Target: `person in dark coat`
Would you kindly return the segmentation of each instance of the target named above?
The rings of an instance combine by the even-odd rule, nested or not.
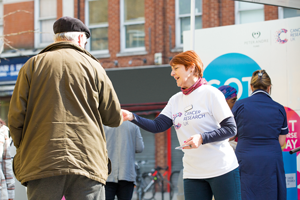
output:
[[[281,148],[284,144],[288,133],[287,119],[285,110],[283,106],[273,100],[270,95],[272,86],[270,77],[265,70],[258,70],[253,73],[251,81],[251,88],[253,92],[251,96],[236,102],[232,110],[237,124],[238,142],[236,152],[240,168],[242,200],[286,200],[286,185],[282,154]]]
[[[45,48],[37,55],[29,59],[20,70],[10,102],[8,117],[8,123],[11,135],[17,152],[13,161],[13,167],[16,179],[27,187],[28,200],[51,200],[61,199],[64,195],[66,199],[85,200],[105,200],[105,184],[111,168],[110,162],[107,154],[106,141],[103,126],[117,127],[122,124],[121,106],[116,93],[109,78],[97,59],[84,49],[85,44],[90,36],[90,31],[80,20],[69,17],[62,17],[53,24],[54,42]]]

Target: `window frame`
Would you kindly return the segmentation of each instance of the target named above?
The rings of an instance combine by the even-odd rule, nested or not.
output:
[[[175,36],[176,44],[176,48],[183,48],[183,43],[181,43],[181,18],[190,17],[191,17],[191,14],[184,14],[180,15],[179,12],[179,0],[176,0],[175,5],[175,14],[176,18],[175,25],[176,30],[175,31],[176,35]],[[195,18],[201,16],[201,20],[202,19],[203,11],[203,0],[201,0],[202,6],[202,11],[198,13],[195,12]],[[202,22],[203,24],[203,19]]]
[[[287,19],[290,17],[284,18],[284,8],[282,7],[278,7],[278,19]],[[300,9],[296,9],[296,10],[300,10]],[[298,15],[297,17],[299,17]]]
[[[283,7],[278,7],[278,19],[284,19],[284,18],[283,15],[284,17],[284,12]]]
[[[260,10],[258,9],[239,9],[239,5],[240,1],[235,1],[235,24],[241,24],[240,21],[240,11],[247,11],[256,10]],[[263,10],[264,12],[264,4],[261,4]]]
[[[57,19],[57,10],[56,11],[56,16],[46,17],[41,18],[39,15],[40,8],[39,10],[40,2],[40,0],[34,0],[34,27],[35,31],[34,38],[34,47],[37,48],[43,48],[47,46],[53,42],[46,43],[42,43],[41,40],[40,23],[40,22],[44,20]],[[57,9],[57,7],[55,8]]]
[[[109,18],[107,22],[108,23],[103,23],[99,25],[89,25],[89,5],[88,3],[94,0],[86,0],[85,3],[85,19],[86,25],[89,29],[91,33],[92,35],[92,33],[91,29],[100,28],[105,28],[109,29]],[[91,50],[91,40],[90,42],[91,37],[87,40],[88,44],[86,46],[86,50],[90,52],[91,54],[96,55],[101,57],[101,55],[105,55],[109,54],[109,38],[108,41],[108,48],[104,50]],[[107,57],[106,55],[105,57]],[[108,11],[108,8],[107,9]]]
[[[145,27],[146,15],[144,17],[144,21],[130,22],[125,22],[124,13],[125,13],[124,10],[125,9],[124,4],[125,6],[124,0],[120,0],[120,44],[121,52],[145,52],[146,50],[146,31]],[[140,47],[126,48],[126,26],[131,25],[140,25],[143,24],[144,26],[144,32],[145,36],[144,47]]]

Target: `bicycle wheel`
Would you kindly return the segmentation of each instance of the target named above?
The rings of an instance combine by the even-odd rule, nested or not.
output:
[[[171,185],[170,190],[170,200],[172,200],[174,196],[174,195],[178,193],[178,183],[179,173],[181,172],[177,171],[175,171],[171,173],[170,180]]]
[[[153,176],[147,174],[143,174],[143,200],[152,200],[154,198],[155,194],[155,180],[154,182]]]
[[[139,186],[138,186],[135,188],[137,196],[137,200],[142,200],[143,194],[143,188],[142,188]]]

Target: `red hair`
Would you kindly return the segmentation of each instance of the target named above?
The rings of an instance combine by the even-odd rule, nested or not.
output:
[[[174,66],[178,64],[184,65],[186,70],[188,70],[194,63],[195,67],[194,75],[198,77],[203,77],[203,64],[200,58],[196,52],[192,50],[188,51],[186,51],[178,54],[171,60],[169,64],[172,66]]]

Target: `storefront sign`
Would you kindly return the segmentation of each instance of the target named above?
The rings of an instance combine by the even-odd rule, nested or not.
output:
[[[3,82],[12,81],[16,81],[19,71],[21,68],[26,62],[30,57],[19,57],[17,58],[11,58],[3,59],[2,57],[0,64],[0,83]]]

